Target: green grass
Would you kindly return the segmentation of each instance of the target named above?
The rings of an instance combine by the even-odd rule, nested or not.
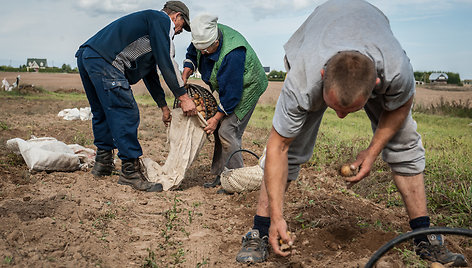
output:
[[[472,102],[468,99],[463,102],[462,100],[456,101],[448,101],[441,98],[439,104],[432,104],[429,106],[415,104],[414,111],[428,114],[445,115],[453,116],[457,117],[472,118]]]
[[[363,111],[350,114],[344,119],[339,119],[332,109],[328,109],[325,113],[319,130],[314,152],[309,164],[319,168],[327,166],[334,168],[338,168],[341,164],[355,160],[357,153],[367,147],[372,136],[372,132],[369,120]]]
[[[4,91],[0,91],[0,98],[22,98],[30,100],[39,100],[43,99],[54,100],[63,100],[78,101],[87,99],[85,93],[58,93],[45,90],[39,87],[35,89],[39,92],[32,93],[26,92],[28,93],[23,93],[17,90],[15,90],[8,92]]]
[[[257,105],[254,111],[248,124],[249,126],[270,130],[272,126],[272,120],[275,109],[275,107],[270,105]]]
[[[3,130],[8,130],[9,128],[9,126],[6,122],[0,121],[0,129]]]

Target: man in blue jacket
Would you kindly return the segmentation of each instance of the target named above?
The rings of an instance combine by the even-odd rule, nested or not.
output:
[[[177,65],[174,60],[174,46],[173,41],[174,35],[181,33],[183,29],[190,32],[189,11],[186,5],[179,1],[167,1],[162,11],[152,10],[146,10],[133,13],[116,20],[98,32],[81,46],[76,54],[80,75],[93,115],[92,123],[94,136],[94,143],[97,148],[97,154],[92,174],[97,177],[111,175],[114,168],[113,150],[118,148],[118,156],[122,161],[122,166],[118,184],[129,185],[138,190],[151,192],[162,191],[162,184],[149,182],[142,172],[143,168],[139,158],[143,153],[137,137],[137,130],[140,122],[138,106],[129,87],[142,79],[151,95],[163,113],[162,120],[167,125],[171,119],[170,111],[165,100],[165,94],[160,82],[156,64],[166,83],[176,98],[181,101],[181,107],[185,115],[190,116],[195,115],[197,111],[194,103],[187,94]]]

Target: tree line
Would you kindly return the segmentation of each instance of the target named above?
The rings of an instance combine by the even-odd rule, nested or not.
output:
[[[439,71],[415,71],[414,76],[416,81],[422,81],[425,83],[430,83],[429,76],[433,73],[443,73],[447,74],[448,78],[447,83],[452,84],[462,85],[459,73]],[[43,69],[39,69],[39,72],[62,73],[78,73],[77,67],[73,68],[68,64],[64,64],[60,67],[47,67]],[[284,81],[286,76],[286,72],[273,70],[267,75],[268,81]],[[7,72],[28,72],[26,65],[22,65],[17,68],[15,67],[2,65],[0,67],[0,71]],[[33,72],[36,71],[30,68],[29,72]]]
[[[443,73],[447,74],[448,80],[447,78],[447,83],[449,84],[462,85],[461,78],[461,76],[457,73],[452,72],[434,71],[415,71],[414,73],[416,82],[417,81],[422,81],[426,83],[430,83],[429,78],[429,76],[433,73]],[[267,75],[267,78],[271,81],[284,81],[287,74],[286,72],[273,70]]]

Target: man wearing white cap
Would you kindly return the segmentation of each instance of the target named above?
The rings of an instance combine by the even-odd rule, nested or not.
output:
[[[161,86],[156,67],[157,65],[166,83],[176,98],[180,99],[183,112],[189,116],[196,114],[196,108],[193,102],[188,96],[179,71],[174,59],[174,46],[173,41],[174,35],[181,33],[183,29],[190,31],[189,16],[189,11],[186,5],[179,1],[167,1],[161,11],[153,10],[146,10],[133,13],[120,18],[109,24],[80,46],[76,54],[78,66],[83,85],[93,113],[92,123],[94,136],[94,143],[97,148],[97,154],[92,172],[95,177],[110,176],[114,169],[113,150],[118,148],[118,156],[122,161],[121,171],[118,183],[131,186],[135,189],[149,192],[162,191],[162,184],[149,182],[143,173],[139,158],[142,154],[142,149],[138,141],[139,111],[130,87],[142,79],[151,95],[163,113],[162,119],[166,125],[171,119],[170,111],[166,104],[164,91]]]
[[[189,77],[197,68],[201,74],[203,81],[208,84],[212,91],[217,91],[219,96],[219,104],[217,113],[211,118],[207,120],[208,125],[204,130],[209,134],[215,133],[215,145],[211,171],[216,177],[213,182],[204,184],[207,188],[216,186],[220,184],[219,177],[230,154],[234,151],[241,148],[241,142],[242,136],[259,98],[267,88],[268,82],[263,68],[255,52],[243,36],[235,30],[225,25],[217,23],[218,17],[211,15],[205,14],[195,17],[192,21],[192,42],[188,48],[182,76],[185,83]],[[243,162],[241,154],[236,154],[231,159],[226,167],[231,169],[243,167]]]

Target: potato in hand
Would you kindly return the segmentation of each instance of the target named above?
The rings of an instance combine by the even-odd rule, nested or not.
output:
[[[286,243],[281,239],[279,239],[280,250],[282,251],[286,251],[292,249],[293,244],[292,242]],[[296,236],[289,231],[287,231],[287,234],[292,241],[294,241],[296,237]]]
[[[340,171],[341,175],[345,177],[349,177],[354,176],[357,174],[357,170],[356,169],[353,165],[345,164],[341,167]]]

